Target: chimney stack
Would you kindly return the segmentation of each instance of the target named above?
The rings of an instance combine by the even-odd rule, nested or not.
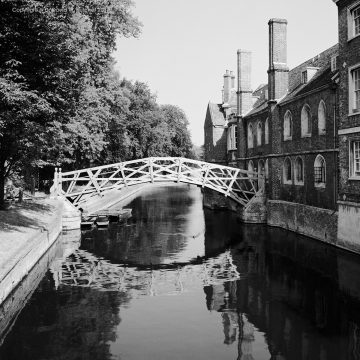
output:
[[[252,107],[252,101],[251,78],[251,52],[249,51],[239,49],[237,52],[237,64],[238,78],[237,101],[237,115],[241,116],[248,112]]]
[[[228,103],[230,98],[231,82],[231,75],[229,70],[226,70],[226,72],[224,75],[224,79],[223,96],[223,103]]]
[[[269,24],[269,65],[268,74],[269,96],[269,101],[274,101],[280,98],[286,94],[288,90],[289,76],[289,70],[287,64],[287,20],[283,19],[271,19],[268,24]]]
[[[233,72],[234,71],[230,71],[231,79],[231,89],[235,88],[235,76]]]

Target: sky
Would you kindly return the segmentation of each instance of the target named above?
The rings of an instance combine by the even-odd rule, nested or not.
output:
[[[134,0],[133,14],[143,23],[141,35],[137,38],[118,38],[117,49],[113,55],[116,61],[116,68],[122,77],[147,83],[153,93],[157,94],[157,103],[177,105],[184,110],[189,121],[192,140],[195,145],[202,145],[204,141],[203,128],[208,102],[222,103],[221,92],[223,84],[223,75],[227,69],[236,72],[237,49],[246,49],[252,51],[252,86],[254,90],[259,84],[267,82],[268,57],[268,19],[273,18],[284,18],[288,20],[287,38],[288,44],[288,64],[291,69],[330,47],[338,42],[338,33],[337,8],[332,0],[213,0]]]

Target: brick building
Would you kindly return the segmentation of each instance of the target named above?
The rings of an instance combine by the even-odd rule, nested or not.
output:
[[[340,241],[344,242],[345,247],[360,242],[360,123],[360,1],[348,0],[334,0],[338,8],[339,30],[339,57],[338,61],[339,67],[339,115],[338,130],[339,152],[339,199],[338,203],[339,217],[338,237]]]
[[[234,108],[228,116],[223,117],[222,139],[227,139],[227,144],[220,144],[216,151],[221,152],[229,165],[235,165],[234,156],[236,151],[236,165],[266,175],[266,192],[268,199],[268,224],[287,228],[341,246],[360,249],[360,142],[360,0],[334,0],[339,8],[339,43],[290,70],[287,65],[287,21],[283,19],[270,19],[269,24],[269,54],[268,83],[258,86],[255,91],[251,91],[251,52],[238,50],[236,118]],[[205,124],[205,153],[208,149],[206,139],[209,135]],[[237,131],[231,130],[237,123]],[[229,141],[236,146],[229,146]],[[350,241],[350,245],[343,242]]]
[[[232,159],[236,164],[236,149],[237,145],[235,141],[235,133],[237,130],[237,120],[235,116],[237,105],[237,99],[235,85],[235,76],[232,71],[226,70],[224,77],[224,83],[222,93],[222,103],[216,104],[209,102],[207,109],[204,127],[204,132],[205,136],[204,143],[204,153],[205,161],[221,164],[228,163]],[[228,151],[231,157],[228,160]]]

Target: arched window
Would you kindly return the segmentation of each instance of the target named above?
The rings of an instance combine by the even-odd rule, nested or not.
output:
[[[317,156],[314,163],[314,182],[316,187],[325,187],[326,179],[326,163],[324,157],[321,155],[317,155]]]
[[[284,120],[284,140],[291,140],[292,138],[293,127],[292,120],[292,116],[290,111],[288,111],[285,113]]]
[[[318,129],[319,135],[325,134],[326,132],[326,109],[325,104],[323,100],[321,100],[319,104],[318,111]]]
[[[302,137],[306,137],[311,136],[311,117],[310,108],[308,105],[304,105],[301,112],[301,135]]]
[[[252,172],[256,171],[254,169],[254,164],[252,160],[251,159],[248,163],[248,171]],[[254,174],[249,174],[249,177],[253,177]]]
[[[268,159],[266,159],[265,164],[265,176],[267,180],[269,177],[269,163]]]
[[[263,159],[258,162],[258,174],[260,178],[261,175],[262,177],[261,179],[259,178],[258,184],[259,189],[264,189],[265,183],[265,167]]]
[[[257,125],[257,145],[260,146],[262,145],[262,125],[260,120]]]
[[[283,165],[283,178],[284,184],[291,184],[292,182],[292,166],[290,158],[286,158]]]
[[[268,144],[269,142],[269,124],[268,117],[265,122],[265,144]]]
[[[302,185],[304,184],[304,166],[303,161],[301,157],[297,157],[296,162],[295,160],[294,174],[295,180],[295,184]]]
[[[249,124],[248,127],[247,140],[248,138],[248,148],[253,148],[254,144],[253,133],[253,128],[252,124]]]

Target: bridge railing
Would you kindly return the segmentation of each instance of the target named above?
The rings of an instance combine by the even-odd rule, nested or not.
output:
[[[71,200],[76,207],[96,194],[100,196],[107,191],[144,183],[165,182],[181,182],[209,188],[231,198],[243,206],[247,205],[256,194],[263,190],[258,185],[264,182],[259,174],[246,170],[191,159],[167,157],[158,157],[133,160],[119,163],[66,172],[56,169],[54,177],[54,186],[52,190],[56,194],[64,196]]]

